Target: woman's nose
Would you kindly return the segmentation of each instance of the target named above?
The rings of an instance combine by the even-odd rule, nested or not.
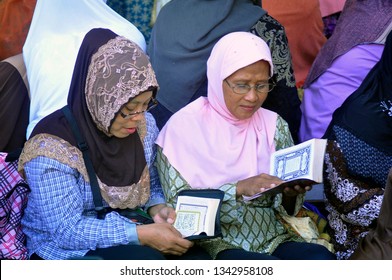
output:
[[[245,99],[250,101],[254,101],[253,102],[259,99],[259,93],[257,93],[256,89],[253,87],[252,87],[249,92],[245,95]]]

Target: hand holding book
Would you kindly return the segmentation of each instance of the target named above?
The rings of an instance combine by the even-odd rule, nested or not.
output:
[[[245,196],[243,197],[246,202],[266,194],[273,195],[280,193],[286,188],[295,188],[293,191],[301,192],[301,186],[305,191],[310,190],[310,186],[317,184],[322,183],[322,176],[324,159],[326,143],[326,139],[312,139],[297,145],[284,149],[275,152],[271,157],[270,174],[279,178],[285,181],[273,187],[250,196]]]
[[[223,191],[216,189],[191,189],[179,192],[176,207],[176,218],[174,226],[181,233],[183,237],[189,240],[212,238],[217,237],[221,235],[220,220],[220,208],[224,195]]]

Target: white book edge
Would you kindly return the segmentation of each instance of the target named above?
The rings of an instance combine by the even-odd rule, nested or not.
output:
[[[282,192],[285,187],[297,184],[307,184],[311,185],[315,184],[319,184],[323,182],[323,168],[326,144],[327,144],[327,140],[314,138],[304,142],[275,152],[271,155],[270,166],[270,175],[276,176],[288,182],[286,182],[274,188],[261,192],[249,197],[247,196],[243,196],[244,201],[250,201],[264,194],[269,194],[273,195]],[[309,156],[309,160],[306,165],[308,172],[304,173],[298,172],[301,168],[301,164],[303,157],[306,157]],[[307,156],[302,154],[296,155],[296,152],[305,150],[310,153]],[[281,157],[285,158],[282,162],[276,160]],[[277,166],[280,162],[281,166]],[[280,170],[282,174],[279,174]],[[288,170],[286,170],[287,166]]]

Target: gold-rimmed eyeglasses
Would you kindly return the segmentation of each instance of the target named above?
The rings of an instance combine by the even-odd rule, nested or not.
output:
[[[158,105],[158,101],[154,98],[151,98],[151,99],[146,107],[146,109],[141,111],[133,112],[125,114],[120,109],[120,114],[124,119],[128,119],[136,115],[144,113],[149,111],[154,108]]]
[[[272,91],[275,86],[275,83],[271,82],[265,83],[266,82],[255,84],[257,85],[251,86],[247,84],[237,84],[231,85],[226,79],[224,80],[234,93],[238,94],[243,95],[247,94],[253,87],[257,93],[264,94],[269,92]]]

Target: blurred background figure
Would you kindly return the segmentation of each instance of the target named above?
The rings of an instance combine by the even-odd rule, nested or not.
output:
[[[36,0],[1,0],[0,3],[0,61],[15,55],[22,53],[22,48],[28,33],[34,10],[36,4]]]
[[[299,137],[300,141],[304,141],[314,138],[319,138],[323,136],[331,120],[333,112],[338,108],[349,95],[357,89],[370,70],[379,60],[383,50],[386,37],[392,26],[392,1],[386,0],[363,1],[359,0],[347,0],[335,30],[333,34],[323,46],[315,60],[304,84],[304,93],[301,106],[302,114]]]
[[[0,124],[1,122],[0,152],[5,152],[9,153],[22,148],[26,140],[26,131],[28,123],[29,113],[29,107],[30,103],[27,76],[22,54],[19,54],[8,58],[0,62]]]
[[[320,11],[319,0],[262,0],[262,6],[268,13],[282,24],[285,29],[287,35],[289,47],[291,53],[296,83],[299,88],[303,85],[307,75],[319,51],[326,41],[327,40],[323,32],[323,27],[324,27]]]
[[[39,120],[65,105],[78,50],[86,33],[93,28],[108,28],[120,35],[132,40],[145,50],[146,44],[144,37],[136,27],[106,5],[105,1],[97,0],[59,0],[55,1],[47,0],[41,0],[37,2],[33,17],[26,41],[23,47],[23,55],[26,66],[31,95],[30,120],[27,131],[27,139]]]

